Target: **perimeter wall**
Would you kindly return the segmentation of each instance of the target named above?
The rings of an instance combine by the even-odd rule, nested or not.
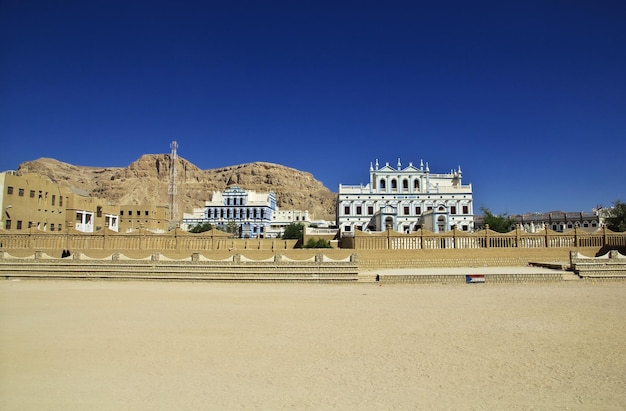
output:
[[[373,234],[357,232],[353,237],[342,239],[341,248],[324,249],[323,253],[332,259],[339,260],[355,255],[355,260],[362,270],[382,268],[488,266],[522,266],[532,262],[568,262],[571,250],[590,257],[606,253],[608,249],[626,250],[626,233],[615,233],[605,229],[590,233],[576,229],[563,233],[549,231],[531,234],[518,229],[503,235],[487,229],[476,233],[454,231],[443,233],[434,233],[426,231],[408,234],[389,231]],[[278,255],[297,260],[305,260],[319,253],[319,249],[295,249],[296,240],[267,239],[233,239],[228,234],[215,230],[205,233],[193,234],[177,229],[166,233],[156,234],[143,230],[122,234],[106,230],[96,233],[83,233],[72,230],[62,233],[41,231],[33,229],[25,232],[0,231],[0,243],[2,250],[14,256],[29,256],[37,251],[59,259],[67,249],[73,254],[80,253],[92,258],[106,258],[118,252],[132,258],[146,258],[157,252],[170,259],[188,258],[193,254],[198,254],[210,259],[228,259],[237,254],[251,260],[266,260]]]

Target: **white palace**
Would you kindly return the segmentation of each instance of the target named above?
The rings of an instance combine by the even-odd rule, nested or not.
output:
[[[240,238],[264,238],[272,220],[273,214],[276,210],[276,201],[274,192],[264,193],[244,190],[237,186],[230,186],[223,192],[213,192],[212,201],[205,201],[205,207],[194,209],[192,214],[183,214],[183,229],[188,230],[198,223],[209,223],[223,230],[229,222],[235,222],[240,229]]]
[[[339,185],[336,211],[337,215],[337,223],[343,235],[357,230],[368,231],[383,231],[389,228],[396,231],[409,232],[423,228],[436,232],[448,231],[454,228],[464,231],[473,231],[473,205],[471,184],[463,185],[461,167],[446,174],[434,174],[430,172],[428,164],[420,161],[419,168],[410,163],[403,169],[399,158],[395,169],[387,163],[380,168],[377,159],[375,165],[370,164],[370,180],[368,185]]]

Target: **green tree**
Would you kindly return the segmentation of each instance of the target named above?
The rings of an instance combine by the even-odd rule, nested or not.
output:
[[[212,230],[213,227],[211,223],[206,222],[204,223],[199,223],[197,224],[189,230],[189,232],[194,233],[200,233]]]
[[[285,239],[293,239],[302,240],[304,233],[304,224],[300,223],[291,223],[286,226],[282,238]]]
[[[313,238],[309,238],[309,239],[303,248],[332,248],[329,241],[326,240],[321,238],[317,239],[317,240]]]
[[[504,233],[510,232],[514,228],[515,224],[514,220],[508,216],[506,212],[502,214],[498,215],[494,215],[487,207],[481,205],[481,210],[483,213],[483,220],[485,225],[488,224],[490,229],[497,232]]]
[[[240,228],[238,224],[234,221],[230,220],[232,221],[228,221],[225,228],[228,233],[235,235],[240,235]]]
[[[621,232],[626,231],[626,203],[621,202],[620,200],[616,200],[613,205],[613,207],[608,210],[607,215],[605,222],[608,228],[613,231],[617,232]]]

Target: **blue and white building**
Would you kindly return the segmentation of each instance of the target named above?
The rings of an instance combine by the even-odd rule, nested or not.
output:
[[[194,209],[192,214],[184,213],[182,228],[188,230],[200,223],[209,223],[218,228],[224,228],[230,223],[234,222],[239,228],[239,237],[244,238],[265,238],[272,221],[272,217],[277,208],[275,194],[271,192],[267,193],[259,193],[242,189],[237,186],[231,186],[222,192],[213,192],[211,201],[206,201],[204,208]]]
[[[339,185],[336,211],[337,224],[343,235],[359,230],[373,232],[389,229],[396,231],[409,233],[423,228],[436,232],[443,232],[456,228],[463,231],[473,231],[473,204],[471,184],[462,185],[462,174],[461,167],[444,174],[431,173],[428,164],[421,161],[419,167],[410,163],[403,168],[399,158],[395,168],[387,163],[381,168],[377,159],[374,165],[370,163],[370,174],[369,183],[365,185]]]

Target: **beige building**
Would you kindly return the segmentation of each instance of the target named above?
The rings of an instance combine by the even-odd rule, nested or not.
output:
[[[28,174],[20,177],[13,171],[0,173],[0,202],[2,209],[2,216],[0,220],[0,228],[7,230],[26,230],[33,227],[43,231],[62,231],[67,223],[66,208],[71,193],[57,184],[53,183],[46,177],[35,174]]]
[[[119,206],[119,232],[126,233],[141,228],[154,232],[161,233],[170,230],[169,213],[169,206],[165,205],[143,204],[138,205],[123,205]]]
[[[53,182],[46,177],[36,174],[17,175],[14,171],[0,172],[0,204],[2,208],[2,215],[0,219],[0,229],[11,230],[26,230],[33,228],[43,231],[60,231],[70,228],[81,232],[90,233],[105,229],[123,233],[142,228],[155,232],[166,232],[169,227],[169,207],[161,205],[122,205],[112,204],[103,199],[89,196],[87,192],[71,190]]]
[[[99,231],[105,228],[117,232],[119,231],[119,206],[109,204],[106,200],[88,196],[82,193],[72,193],[68,198],[66,210],[68,218],[68,225],[78,231],[89,233]]]

